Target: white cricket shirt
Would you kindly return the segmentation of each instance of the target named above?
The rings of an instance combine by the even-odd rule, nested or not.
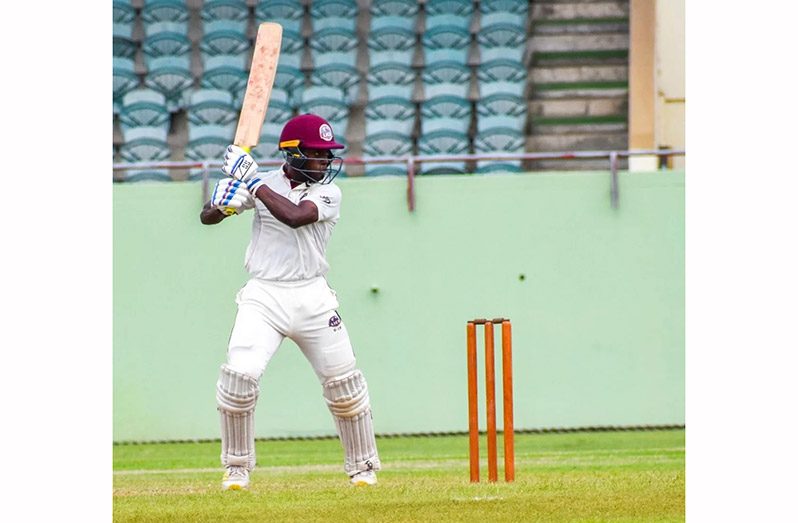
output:
[[[261,201],[255,197],[255,214],[252,226],[252,237],[246,252],[245,266],[251,277],[267,280],[280,281],[296,281],[310,279],[327,274],[329,266],[325,258],[326,247],[339,216],[341,200],[341,189],[333,183],[325,184],[302,184],[292,189],[289,181],[281,168],[260,174],[260,177],[269,188],[298,205],[303,199],[313,201],[318,209],[318,222],[293,229],[276,219]]]

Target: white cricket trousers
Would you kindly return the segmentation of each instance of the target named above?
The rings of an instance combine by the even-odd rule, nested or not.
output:
[[[284,282],[250,279],[236,296],[238,311],[228,345],[227,364],[235,370],[259,380],[270,360],[286,336],[295,342],[311,365],[321,383],[332,377],[340,376],[355,369],[355,358],[347,330],[336,310],[339,305],[336,295],[322,276],[308,280]]]

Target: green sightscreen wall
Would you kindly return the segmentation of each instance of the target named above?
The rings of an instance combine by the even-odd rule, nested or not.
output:
[[[471,318],[504,316],[512,319],[516,429],[683,424],[685,415],[684,172],[620,173],[620,207],[611,208],[609,172],[476,176],[433,176],[416,179],[416,212],[408,213],[404,178],[351,178],[338,181],[344,195],[341,217],[328,248],[329,283],[336,290],[361,369],[368,380],[377,434],[467,431],[465,325]],[[114,442],[219,438],[214,386],[235,314],[234,295],[247,279],[242,263],[251,225],[251,214],[233,217],[216,226],[200,225],[201,186],[195,182],[114,184],[113,297]],[[256,418],[257,437],[323,436],[335,433],[314,372],[293,343],[286,340],[263,374]],[[480,416],[484,428],[484,389],[480,383]]]

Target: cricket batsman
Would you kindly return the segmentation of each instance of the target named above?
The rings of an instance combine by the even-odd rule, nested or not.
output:
[[[333,182],[344,161],[332,151],[345,147],[336,142],[330,124],[318,115],[304,114],[287,121],[279,137],[279,149],[286,160],[280,168],[264,172],[244,149],[231,144],[226,150],[222,171],[230,177],[219,181],[199,217],[203,224],[212,225],[250,209],[254,210],[250,242],[245,254],[245,266],[251,277],[236,296],[237,314],[228,345],[226,362],[221,367],[216,389],[217,404],[221,422],[221,463],[226,469],[222,482],[222,490],[237,490],[249,487],[249,476],[256,463],[254,421],[260,378],[284,338],[294,340],[310,363],[322,386],[323,397],[333,417],[344,452],[344,469],[354,486],[376,485],[376,471],[380,470],[366,380],[358,368],[347,330],[337,311],[339,302],[325,279],[329,266],[325,258],[326,247],[339,216],[342,191]]]

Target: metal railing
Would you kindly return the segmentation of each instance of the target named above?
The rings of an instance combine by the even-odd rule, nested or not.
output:
[[[387,164],[405,164],[407,171],[407,194],[408,210],[412,213],[415,209],[415,180],[417,164],[458,161],[524,161],[594,159],[607,159],[611,174],[610,185],[611,204],[614,209],[619,207],[618,167],[620,158],[654,156],[660,159],[667,157],[687,155],[685,150],[662,149],[658,150],[593,151],[526,153],[439,155],[378,156],[366,157],[348,157],[344,159],[344,165]],[[112,166],[114,171],[145,169],[202,169],[202,200],[203,204],[208,200],[210,172],[212,168],[220,169],[223,163],[219,161],[179,161],[177,162],[154,162],[116,163]],[[278,166],[283,164],[283,159],[264,159],[257,162],[262,166]]]

